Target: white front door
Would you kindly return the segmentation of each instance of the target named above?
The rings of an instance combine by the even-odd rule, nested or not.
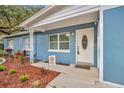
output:
[[[77,30],[77,62],[84,62],[93,64],[93,59],[94,55],[93,57],[94,53],[94,29],[92,28],[87,28],[89,29],[85,29]]]

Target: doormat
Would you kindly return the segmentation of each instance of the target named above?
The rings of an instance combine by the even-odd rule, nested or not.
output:
[[[69,66],[70,64],[58,63],[55,64],[66,66]]]
[[[92,66],[88,65],[76,65],[75,68],[86,69],[90,70],[90,67]]]

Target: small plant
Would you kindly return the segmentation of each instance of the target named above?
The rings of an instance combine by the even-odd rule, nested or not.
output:
[[[6,67],[2,65],[0,65],[0,71],[2,71],[6,70]]]
[[[31,88],[39,88],[41,85],[40,80],[35,80],[37,81],[33,81],[31,85]]]
[[[53,88],[58,88],[55,86],[53,86]]]
[[[15,54],[17,59],[18,59],[18,62],[22,64],[23,64],[27,61],[28,57],[27,58],[28,53],[27,55],[28,51],[27,50],[23,50],[23,51],[18,50]]]
[[[20,77],[20,81],[23,82],[27,81],[29,78],[28,76],[24,74],[25,75],[21,75]]]
[[[23,72],[23,68],[25,67],[25,64],[27,60],[27,52],[29,51],[25,50],[21,51],[22,50],[19,50],[15,52],[15,58],[17,59],[17,63],[19,63],[21,67],[21,72]]]
[[[8,72],[11,74],[16,74],[17,71],[14,69],[12,69]]]
[[[0,57],[3,56],[4,56],[4,50],[0,49]]]

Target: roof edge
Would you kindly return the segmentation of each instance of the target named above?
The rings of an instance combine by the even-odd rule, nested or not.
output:
[[[48,9],[54,6],[55,5],[50,5],[42,9],[38,12],[32,16],[30,17],[19,25],[19,27],[23,27],[31,21],[35,19],[40,16],[43,12],[47,11],[47,9]]]
[[[21,32],[9,35],[3,37],[3,38],[7,38],[17,36],[22,35],[29,34],[29,31],[24,31],[26,32]]]

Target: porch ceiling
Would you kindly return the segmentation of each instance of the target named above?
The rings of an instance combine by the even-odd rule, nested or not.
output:
[[[73,25],[81,24],[93,22],[97,21],[99,17],[99,11],[97,10],[98,11],[83,14],[76,16],[68,18],[59,18],[58,20],[50,21],[49,19],[49,22],[47,18],[47,20],[44,20],[34,25],[32,28],[33,29],[37,31],[42,31],[43,32],[47,30],[59,28]]]

